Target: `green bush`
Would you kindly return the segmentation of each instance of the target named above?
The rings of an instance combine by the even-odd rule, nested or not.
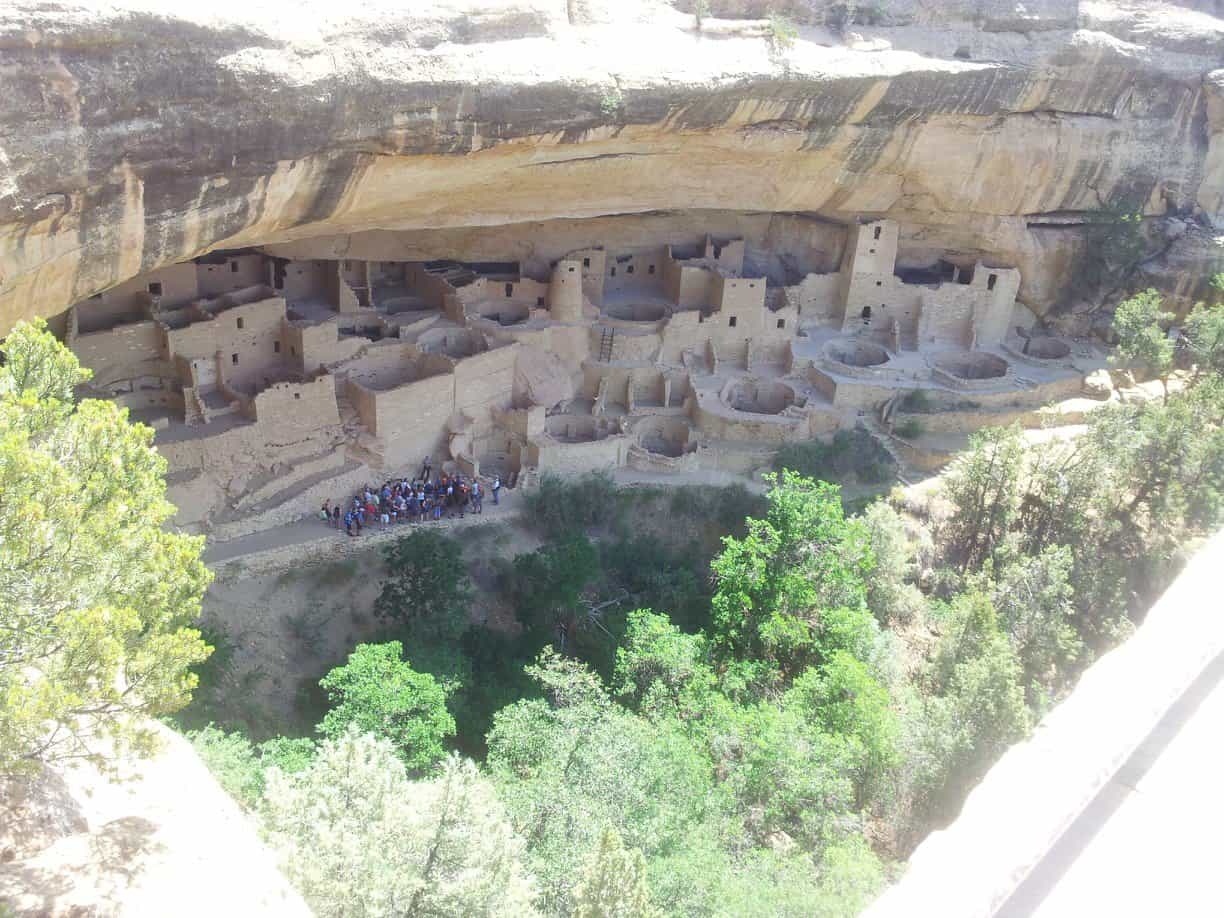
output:
[[[894,432],[900,437],[907,440],[912,440],[921,436],[924,432],[924,428],[921,422],[917,418],[909,417],[896,426]]]
[[[794,44],[798,36],[798,30],[793,21],[782,15],[774,13],[768,17],[767,36],[772,51],[776,54],[789,50]]]
[[[830,442],[826,443],[816,440],[785,444],[776,455],[773,467],[778,471],[789,470],[815,480],[844,480],[853,473],[860,481],[867,484],[885,483],[893,477],[895,461],[870,432],[860,426],[850,431],[838,431]]]
[[[547,538],[554,538],[596,527],[611,526],[616,522],[622,510],[614,480],[608,472],[596,471],[572,478],[564,478],[551,474],[544,474],[536,490],[527,494],[524,501],[528,525],[538,533]]]
[[[918,389],[910,392],[900,401],[900,407],[903,411],[914,414],[929,413],[934,410],[933,402],[925,390]]]

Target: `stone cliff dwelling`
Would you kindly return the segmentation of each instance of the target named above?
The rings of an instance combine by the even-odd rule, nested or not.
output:
[[[359,484],[417,468],[427,455],[468,475],[497,473],[527,481],[539,473],[625,467],[642,472],[717,471],[752,475],[786,442],[822,438],[865,421],[885,436],[891,407],[900,396],[921,389],[938,402],[1036,406],[1079,390],[1085,377],[1064,341],[1020,336],[1016,301],[1021,276],[1015,268],[943,261],[925,269],[897,271],[898,225],[883,219],[850,226],[841,269],[780,288],[751,269],[744,239],[685,239],[657,248],[618,252],[593,247],[570,252],[538,278],[521,273],[518,263],[407,262],[285,259],[256,251],[220,252],[140,276],[72,307],[67,342],[94,374],[94,392],[117,400],[157,431],[157,444],[169,463],[170,497],[180,509],[179,523],[225,539],[294,520]]]

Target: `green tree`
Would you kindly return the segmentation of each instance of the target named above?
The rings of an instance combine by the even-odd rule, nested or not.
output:
[[[1071,667],[1083,656],[1083,643],[1073,624],[1075,615],[1071,577],[1074,560],[1071,550],[1061,546],[1051,546],[1035,556],[1022,555],[1002,567],[996,577],[991,595],[1004,631],[1009,637],[1024,670],[1023,680],[1030,705],[1035,706],[1056,694],[1070,674]]]
[[[240,732],[226,732],[211,724],[201,729],[184,734],[192,744],[197,754],[221,786],[244,807],[252,809],[258,805],[263,795],[267,770],[275,766],[285,773],[296,773],[308,767],[313,760],[316,744],[308,738],[297,739],[277,737],[256,745]]]
[[[1147,371],[1161,382],[1164,398],[1168,397],[1167,380],[1173,368],[1174,344],[1165,331],[1165,327],[1174,320],[1174,315],[1162,309],[1162,298],[1156,290],[1149,289],[1118,304],[1115,310],[1112,327],[1118,338],[1115,360]]]
[[[717,583],[711,606],[715,652],[725,660],[735,660],[751,682],[766,686],[794,674],[841,648],[866,659],[876,631],[866,607],[866,579],[874,565],[865,528],[859,520],[845,520],[838,487],[785,471],[775,478],[767,496],[769,504],[765,519],[748,519],[746,538],[724,537],[724,551],[710,564]]]
[[[386,575],[381,592],[375,603],[376,615],[407,628],[414,641],[420,639],[450,641],[456,639],[468,627],[468,609],[471,598],[471,586],[463,561],[461,544],[456,540],[429,530],[418,530],[384,547]]]
[[[599,630],[602,624],[597,613],[592,617],[593,604],[584,603],[584,594],[600,572],[599,555],[593,544],[582,534],[567,534],[533,552],[521,554],[514,558],[505,586],[514,603],[520,619],[540,640],[547,642],[556,641],[566,652],[574,649],[582,631]]]
[[[455,733],[455,724],[446,707],[446,692],[432,676],[414,671],[404,659],[402,645],[394,641],[381,644],[359,644],[345,664],[330,671],[320,682],[328,697],[331,706],[318,728],[323,736],[335,739],[346,733],[350,727],[385,737],[393,743],[405,765],[414,772],[427,771],[444,757],[444,741]]]
[[[869,796],[885,782],[897,759],[897,720],[892,710],[888,689],[872,676],[866,665],[844,651],[835,651],[823,667],[809,670],[799,678],[788,692],[785,701],[814,723],[822,733],[845,739],[849,744],[848,757],[853,762],[860,799]]]
[[[957,457],[943,481],[943,494],[954,508],[944,527],[943,537],[952,558],[972,569],[978,568],[994,551],[1009,530],[1019,511],[1023,447],[1019,427],[986,428],[971,436],[968,451]]]
[[[862,913],[885,883],[885,872],[879,859],[861,836],[852,836],[826,849],[818,868],[810,856],[796,853],[786,854],[760,849],[750,852],[730,869],[710,878],[716,889],[712,900],[718,904],[714,914],[736,916],[740,918],[841,918]]]
[[[287,875],[320,918],[356,916],[383,918],[405,915],[454,916],[535,916],[533,883],[522,865],[523,844],[510,827],[492,787],[471,762],[452,756],[444,762],[436,779],[410,782],[396,751],[387,740],[360,734],[352,725],[338,737],[325,741],[309,767],[294,775],[271,769],[260,814],[261,829],[280,855]]]
[[[823,732],[801,705],[760,701],[742,705],[730,703],[711,707],[700,727],[723,792],[730,794],[735,813],[749,837],[758,845],[769,845],[783,837],[797,843],[802,849],[819,856],[826,846],[858,828],[853,809],[861,752],[845,739]]]
[[[907,534],[904,523],[899,514],[883,500],[877,500],[867,507],[862,516],[875,564],[871,577],[867,580],[867,604],[881,624],[892,622],[907,624],[922,607],[924,600],[917,588],[907,582],[914,574],[916,547]]]
[[[106,400],[73,401],[73,389],[90,376],[40,322],[18,324],[4,341],[0,381],[0,635],[0,773],[23,770],[42,762],[73,758],[104,762],[124,747],[146,753],[155,743],[146,719],[171,713],[188,703],[197,678],[188,670],[210,651],[193,628],[210,575],[199,559],[204,539],[171,532],[167,526],[175,509],[165,500],[165,462],[152,446],[153,430],[128,421],[127,411]]]
[[[990,598],[975,592],[957,596],[945,614],[942,636],[924,681],[923,693],[911,698],[905,718],[906,782],[920,832],[949,817],[967,792],[1008,747],[1028,734],[1029,716],[1024,700],[1021,663],[1006,636],[1001,632]]]
[[[575,883],[590,852],[594,851],[606,826],[614,826],[628,846],[642,851],[659,905],[682,914],[673,897],[692,893],[674,891],[667,878],[671,857],[687,845],[693,832],[704,823],[720,799],[713,787],[710,762],[670,719],[651,720],[633,715],[612,702],[598,676],[583,664],[546,649],[528,670],[540,684],[546,698],[520,701],[498,712],[488,738],[488,767],[518,833],[529,840],[530,864],[541,885],[545,911],[568,915],[574,906]]]
[[[620,836],[610,825],[603,832],[596,848],[588,859],[575,892],[572,918],[656,918],[660,914],[651,903],[646,877],[645,859],[639,850],[626,849]]]
[[[1184,331],[1189,351],[1198,373],[1208,372],[1224,375],[1224,305],[1218,303],[1211,305],[1198,302],[1187,318]],[[1224,274],[1216,274],[1212,280],[1212,287],[1218,291],[1224,291]]]
[[[656,708],[661,702],[679,707],[685,694],[692,691],[700,695],[713,689],[714,677],[707,661],[707,650],[703,636],[683,634],[666,616],[647,610],[636,610],[629,614],[625,638],[617,651],[614,682],[618,695],[635,708]]]

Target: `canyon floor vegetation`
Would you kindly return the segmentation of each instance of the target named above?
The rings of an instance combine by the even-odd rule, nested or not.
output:
[[[72,399],[76,361],[39,326],[21,326],[7,339],[0,383],[4,628],[0,636],[0,767],[10,771],[72,755],[107,758],[118,744],[141,743],[140,717],[173,713],[219,781],[252,814],[294,883],[319,915],[838,915],[858,912],[928,831],[950,822],[971,786],[1071,688],[1084,668],[1128,634],[1195,545],[1224,515],[1224,383],[1220,370],[1220,308],[1198,312],[1188,327],[1190,362],[1170,385],[1154,330],[1167,320],[1155,303],[1120,308],[1121,349],[1162,381],[1163,398],[1111,403],[1091,413],[1084,431],[1030,448],[1018,427],[983,430],[933,488],[902,490],[848,509],[838,485],[811,476],[850,445],[785,453],[762,495],[744,488],[618,487],[605,475],[543,480],[515,523],[444,533],[417,529],[370,557],[282,574],[271,588],[299,579],[320,602],[288,619],[281,639],[286,659],[322,659],[324,623],[358,621],[342,653],[286,690],[288,716],[271,716],[232,665],[243,635],[206,627],[213,654],[191,625],[208,581],[197,540],[165,532],[162,469],[147,432],[110,404]]]

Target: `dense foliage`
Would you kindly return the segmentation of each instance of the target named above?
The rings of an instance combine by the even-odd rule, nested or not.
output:
[[[128,421],[126,410],[109,401],[74,400],[74,388],[90,376],[40,322],[16,325],[5,340],[0,368],[0,773],[34,767],[37,763],[72,758],[104,761],[123,745],[147,751],[153,739],[143,717],[173,712],[187,703],[196,678],[188,668],[206,657],[209,649],[192,628],[210,574],[199,560],[203,540],[164,529],[174,510],[165,498],[165,462],[152,447],[152,430]]]
[[[445,689],[429,674],[415,672],[403,658],[403,647],[398,641],[381,644],[361,644],[356,647],[346,664],[332,670],[319,682],[332,705],[319,726],[319,733],[335,740],[355,728],[362,733],[372,733],[389,739],[408,769],[415,772],[426,771],[444,756],[443,742],[456,731],[454,720],[447,710]]]
[[[803,463],[836,463],[847,445],[784,452],[762,498],[743,491],[618,489],[603,474],[567,481],[548,477],[526,502],[528,524],[540,541],[512,556],[473,559],[444,536],[405,539],[389,551],[380,611],[403,641],[363,645],[322,680],[331,706],[317,729],[326,739],[251,743],[211,727],[193,740],[227,787],[253,810],[311,904],[320,915],[811,916],[852,914],[865,905],[919,838],[954,817],[968,789],[1068,691],[1085,665],[1126,635],[1176,570],[1185,545],[1224,519],[1224,385],[1219,376],[1220,308],[1192,312],[1178,346],[1158,300],[1140,298],[1120,308],[1117,327],[1128,361],[1169,383],[1164,399],[1111,403],[1092,413],[1083,434],[1029,448],[1020,428],[983,430],[921,504],[903,491],[849,514],[837,486],[803,474]],[[477,603],[499,602],[517,627],[502,630],[467,624],[487,613]],[[445,754],[451,737],[482,766]]]
[[[522,841],[512,833],[491,786],[471,762],[447,758],[436,777],[424,782],[410,782],[399,756],[389,742],[351,728],[324,743],[309,766],[291,775],[277,768],[270,769],[259,811],[268,841],[281,853],[287,874],[318,914],[342,916],[405,915],[497,916],[516,917],[534,915],[532,882],[521,867]]]

